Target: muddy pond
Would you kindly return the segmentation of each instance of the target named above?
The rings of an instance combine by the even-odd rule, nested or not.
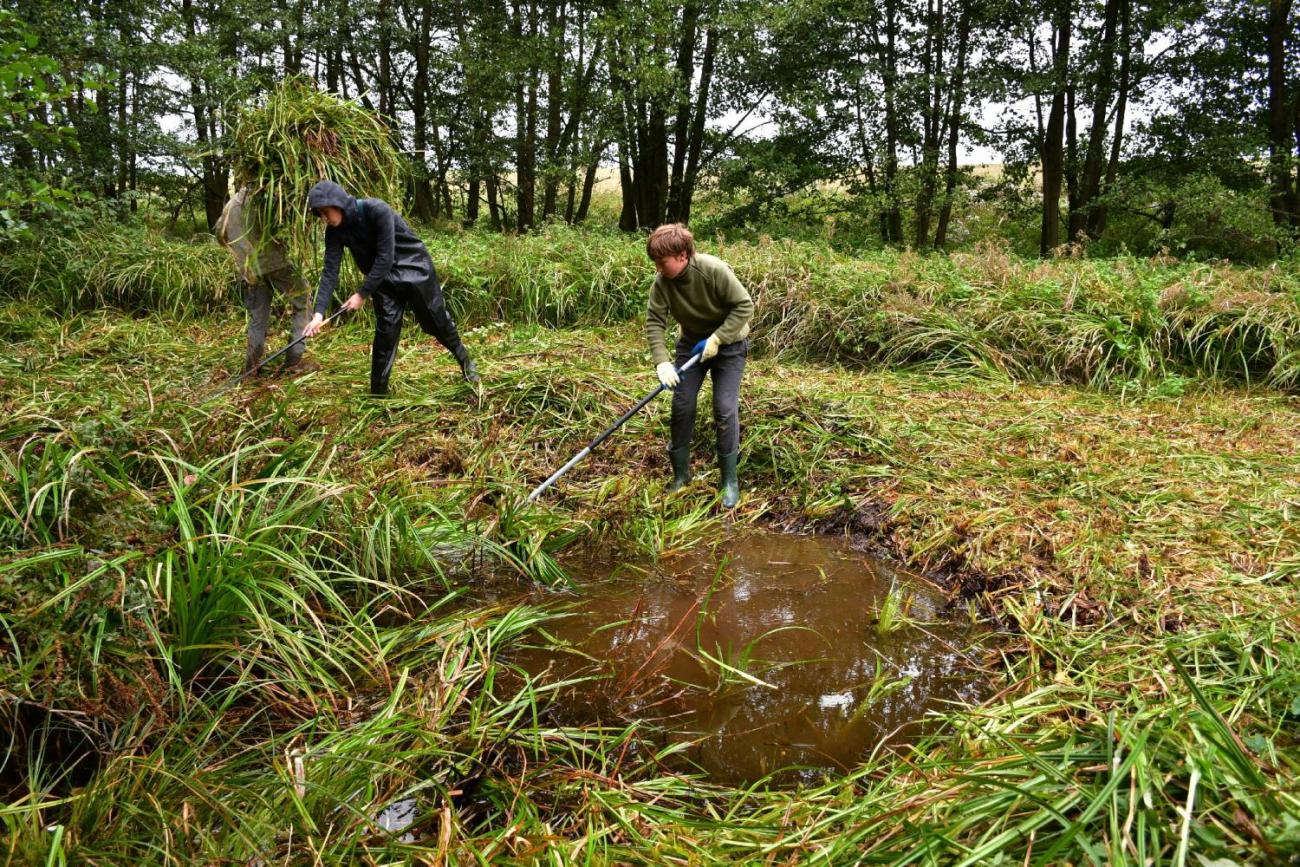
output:
[[[791,783],[849,769],[878,748],[902,745],[926,732],[935,712],[980,702],[993,689],[979,670],[981,640],[988,635],[963,604],[954,605],[940,588],[859,552],[841,538],[756,532],[652,563],[564,563],[574,581],[574,597],[561,602],[565,614],[546,626],[557,647],[523,649],[512,658],[522,669],[547,681],[590,678],[558,694],[557,720],[565,723],[647,724],[661,743],[678,747],[669,763],[675,770],[702,771],[719,783],[744,784],[772,774],[772,782]]]

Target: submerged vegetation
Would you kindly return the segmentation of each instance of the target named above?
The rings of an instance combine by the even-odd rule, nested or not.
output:
[[[154,316],[75,309],[118,298],[100,284],[23,286],[11,261],[0,327],[6,341],[0,458],[0,728],[9,749],[0,776],[0,851],[7,862],[382,861],[397,858],[535,862],[875,861],[907,863],[1196,863],[1194,856],[1283,860],[1300,850],[1300,689],[1297,407],[1286,393],[1222,380],[1285,381],[1289,319],[1244,312],[1295,307],[1294,274],[1128,260],[1028,264],[991,250],[983,259],[846,258],[788,243],[724,247],[763,305],[743,408],[742,506],[732,522],[717,514],[710,470],[678,496],[662,492],[664,407],[653,405],[531,508],[522,496],[651,384],[633,313],[645,267],[631,241],[554,232],[490,244],[471,234],[435,239],[451,299],[487,375],[481,401],[460,383],[440,346],[412,338],[394,399],[362,398],[368,330],[359,320],[312,343],[320,371],[269,377],[209,400],[238,354],[241,322],[161,281]],[[565,726],[548,709],[557,683],[511,671],[513,649],[544,636],[545,606],[492,603],[478,593],[489,574],[524,586],[564,584],[555,556],[593,551],[663,555],[751,523],[851,534],[942,583],[1002,631],[982,663],[995,696],[977,709],[956,708],[918,744],[879,750],[852,772],[800,787],[728,788],[668,767],[636,720]],[[901,331],[905,295],[915,320],[960,313],[961,333],[928,347],[852,350],[848,341]],[[729,690],[764,689],[743,648],[703,646]],[[1118,320],[1107,349],[1070,348],[1063,324],[1094,322],[1109,305]],[[1206,313],[1173,342],[1184,290]],[[876,675],[860,696],[866,704],[896,683]],[[197,247],[186,279],[200,283],[209,251]],[[926,362],[923,370],[860,364],[886,360]],[[900,595],[877,629],[904,614]]]

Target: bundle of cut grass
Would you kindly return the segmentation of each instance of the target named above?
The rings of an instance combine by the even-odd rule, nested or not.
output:
[[[317,90],[309,80],[291,77],[269,92],[262,103],[244,106],[236,121],[231,154],[236,186],[248,185],[255,222],[267,230],[257,243],[266,244],[272,237],[284,243],[293,261],[301,264],[312,260],[317,247],[314,235],[316,228],[306,206],[309,189],[321,179],[334,180],[354,195],[381,198],[391,203],[400,203],[403,165],[389,130],[380,119],[357,104]]]

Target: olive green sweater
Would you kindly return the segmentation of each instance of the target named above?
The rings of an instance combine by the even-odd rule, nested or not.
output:
[[[670,279],[658,274],[650,290],[645,332],[655,364],[673,360],[665,344],[665,334],[670,324],[669,315],[680,324],[686,333],[703,337],[715,332],[720,343],[726,345],[745,338],[749,332],[749,322],[754,312],[754,304],[749,294],[725,262],[708,254],[696,253],[689,261],[687,266],[677,278]]]

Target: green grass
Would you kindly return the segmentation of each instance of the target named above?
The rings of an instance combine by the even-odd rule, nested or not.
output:
[[[113,224],[88,230],[42,236],[0,256],[0,297],[21,300],[32,307],[58,314],[109,307],[132,313],[165,313],[179,320],[226,309],[241,302],[240,286],[228,253],[206,234],[189,243],[144,226],[124,226]],[[3,328],[15,328],[18,323],[6,322]]]
[[[501,325],[466,291],[463,326],[486,377],[481,401],[460,382],[448,353],[411,330],[397,364],[393,399],[365,398],[369,328],[364,316],[311,342],[319,371],[264,380],[206,401],[241,358],[242,322],[193,310],[134,318],[112,309],[47,318],[18,301],[0,308],[0,328],[12,348],[0,365],[0,737],[15,739],[0,771],[0,860],[10,863],[432,862],[605,863],[1201,863],[1199,857],[1281,862],[1300,851],[1300,688],[1297,406],[1284,392],[1194,377],[1196,369],[1102,381],[1107,390],[1042,381],[1033,370],[962,361],[962,342],[921,370],[870,364],[800,341],[770,312],[743,389],[742,504],[734,518],[719,514],[709,444],[700,442],[697,482],[666,496],[666,401],[654,404],[530,508],[522,496],[655,382],[636,324],[622,322],[637,299],[612,295],[601,309],[549,297],[554,273],[533,285],[483,285],[482,295],[535,292],[534,311]],[[484,574],[511,576],[522,587],[563,582],[555,556],[664,554],[749,523],[856,533],[949,587],[1003,627],[982,663],[998,691],[982,708],[952,714],[927,740],[800,789],[729,789],[667,771],[637,726],[559,727],[546,710],[556,684],[508,674],[512,648],[535,640],[544,612],[470,600]],[[1055,311],[1053,281],[1116,306],[1119,282],[1164,294],[1172,279],[1226,297],[1263,273],[1129,261],[1028,263],[1013,260],[985,310]],[[814,263],[823,275],[844,267],[886,290],[890,270],[916,298],[950,299],[963,284],[926,275],[994,273],[997,261],[895,259]],[[762,665],[749,648],[708,647],[721,689],[761,689]],[[416,808],[412,842],[377,829],[378,812],[408,798]],[[740,268],[794,262],[775,244],[721,248]],[[606,245],[644,277],[629,241],[592,237],[581,256]],[[564,239],[561,232],[518,241],[520,263]],[[794,283],[751,281],[769,308]],[[473,234],[461,240],[467,263],[492,252]],[[825,304],[790,329],[841,316]],[[1091,357],[1040,338],[1064,360]],[[1285,271],[1271,295],[1290,298]],[[1244,330],[1215,338],[1240,347]]]
[[[700,248],[728,260],[758,303],[753,332],[755,351],[788,360],[962,371],[1021,381],[1081,383],[1111,390],[1158,385],[1176,391],[1187,378],[1208,378],[1294,389],[1300,381],[1300,274],[1293,259],[1256,268],[1131,258],[1028,260],[991,244],[949,256],[887,251],[851,256],[814,241],[727,242],[720,238],[700,238]],[[442,231],[427,238],[453,313],[461,323],[563,326],[631,323],[641,317],[652,272],[640,237],[554,225],[522,238],[479,232]],[[226,257],[211,241],[181,242],[146,228],[107,226],[90,234],[34,241],[9,253],[0,267],[0,298],[11,297],[60,313],[110,306],[134,312],[167,311],[176,318],[196,316],[226,307],[239,290]]]

